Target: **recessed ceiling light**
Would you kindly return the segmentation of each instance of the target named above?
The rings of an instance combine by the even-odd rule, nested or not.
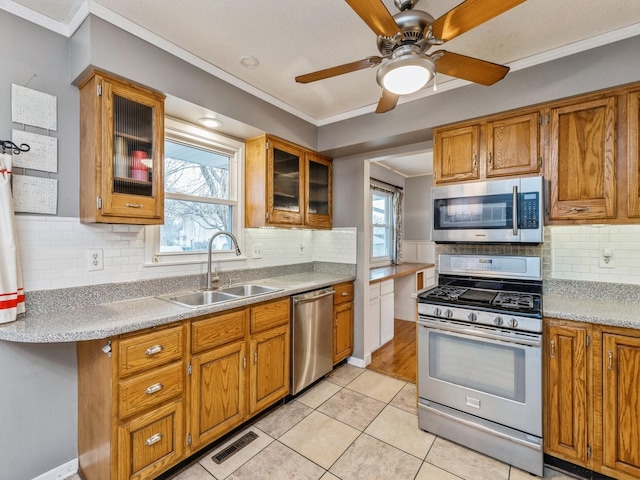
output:
[[[259,60],[252,56],[243,56],[240,61],[241,64],[245,67],[250,69],[257,68],[259,65]]]
[[[210,128],[218,128],[222,126],[223,122],[218,119],[214,117],[203,117],[199,119],[199,123],[204,126]]]

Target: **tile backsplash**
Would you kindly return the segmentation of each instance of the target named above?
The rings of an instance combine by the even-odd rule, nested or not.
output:
[[[176,265],[149,266],[144,264],[145,228],[141,226],[95,224],[81,224],[78,218],[17,215],[16,223],[25,291],[44,290],[119,282],[124,282],[203,273],[207,270],[203,263]],[[245,229],[244,248],[248,258],[239,263],[233,263],[233,269],[245,269],[313,262],[314,261],[356,264],[356,227],[322,231],[275,229]],[[87,249],[103,249],[104,270],[88,271]],[[254,243],[262,245],[262,258],[256,259],[250,258]]]

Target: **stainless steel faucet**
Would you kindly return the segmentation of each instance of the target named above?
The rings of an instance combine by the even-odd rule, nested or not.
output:
[[[226,235],[231,239],[232,243],[235,247],[237,256],[241,255],[241,253],[237,240],[234,235],[230,232],[226,231],[218,231],[211,236],[208,243],[208,263],[206,281],[206,290],[214,290],[213,284],[215,281],[216,285],[216,289],[219,281],[220,280],[216,272],[216,276],[212,276],[212,245],[215,238],[220,235]]]

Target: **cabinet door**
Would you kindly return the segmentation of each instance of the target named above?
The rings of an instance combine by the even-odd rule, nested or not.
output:
[[[616,160],[615,115],[615,96],[551,109],[550,168],[548,175],[550,183],[550,219],[595,219],[614,218],[616,214],[615,164]]]
[[[112,78],[100,73],[94,73],[90,79],[81,85],[80,105],[81,113],[80,136],[80,195],[81,201],[80,212],[81,222],[91,222],[146,224],[159,224],[163,223],[164,205],[163,167],[164,157],[164,96],[122,80]]]
[[[392,292],[381,295],[380,300],[380,344],[383,345],[393,339],[394,335],[394,293]]]
[[[303,221],[304,169],[304,150],[293,145],[274,139],[269,139],[268,158],[267,192],[268,198],[267,223],[271,224],[302,225]]]
[[[496,121],[487,124],[487,158],[486,177],[492,177],[519,175],[537,173],[539,169],[539,112]]]
[[[318,228],[331,228],[332,224],[332,161],[316,154],[305,152],[305,176],[306,180],[305,185],[305,217],[304,222],[306,226]]]
[[[348,357],[353,352],[353,302],[338,304],[334,308],[334,334],[333,357],[333,363],[335,364]]]
[[[603,464],[620,472],[624,472],[632,478],[640,478],[640,337],[617,335],[604,333],[603,339]]]
[[[434,141],[434,165],[435,183],[453,182],[479,179],[478,159],[479,151],[479,125],[472,125],[464,127],[447,130],[436,131]]]
[[[587,329],[580,326],[548,325],[545,333],[546,343],[546,387],[545,391],[546,401],[546,415],[545,452],[557,457],[583,466],[587,465],[587,417],[588,413],[587,384],[587,362],[586,347]]]
[[[193,356],[192,361],[192,373],[190,430],[193,448],[209,443],[241,423],[246,417],[245,385],[246,381],[246,344],[243,340]]]
[[[256,335],[251,337],[250,358],[250,415],[254,414],[278,400],[285,397],[289,392],[289,373],[290,341],[289,326],[285,325]]]
[[[183,456],[185,441],[185,437],[183,433],[183,404],[181,400],[165,405],[134,419],[118,428],[118,446],[114,456],[117,458],[118,472],[117,479],[124,479],[138,480],[154,478],[181,460]]]
[[[627,167],[628,171],[628,216],[632,218],[636,218],[640,217],[640,92],[633,92],[628,95],[628,163]]]

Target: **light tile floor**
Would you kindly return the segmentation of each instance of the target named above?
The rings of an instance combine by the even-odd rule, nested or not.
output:
[[[518,469],[418,429],[415,385],[382,374],[344,364],[326,378],[292,401],[275,409],[214,450],[207,452],[169,480],[266,480],[281,479],[310,480],[377,480],[532,480],[539,478]],[[254,431],[259,437],[218,466],[210,458],[248,431]],[[544,479],[567,480],[573,478],[545,467]]]

